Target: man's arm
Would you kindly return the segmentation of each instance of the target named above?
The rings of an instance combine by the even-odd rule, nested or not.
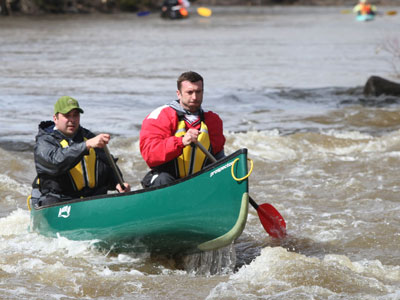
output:
[[[211,142],[213,155],[218,159],[219,159],[225,156],[224,151],[224,147],[226,139],[223,133],[223,123],[220,117],[215,113],[211,111],[209,111],[205,113],[205,121],[207,125]]]
[[[68,147],[64,148],[53,138],[49,136],[45,136],[38,139],[38,140],[34,148],[34,157],[37,170],[38,174],[46,174],[54,176],[57,176],[66,172],[76,165],[83,157],[87,152],[86,142],[79,143],[75,143]]]
[[[165,108],[157,114],[152,113],[143,121],[140,133],[140,149],[142,156],[150,168],[151,167],[155,167],[165,163],[179,156],[182,152],[184,145],[182,141],[182,137],[174,137],[177,124],[177,119],[175,111],[171,108]]]

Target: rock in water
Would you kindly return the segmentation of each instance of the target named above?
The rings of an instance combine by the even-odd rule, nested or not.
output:
[[[387,95],[400,96],[400,84],[385,79],[377,76],[371,76],[367,81],[364,87],[364,88],[363,92],[365,96],[379,96],[383,94]]]

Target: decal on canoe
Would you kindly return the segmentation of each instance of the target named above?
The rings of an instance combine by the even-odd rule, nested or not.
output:
[[[225,169],[232,166],[233,162],[229,162],[229,163],[219,168],[214,171],[213,170],[210,174],[210,177],[212,177]]]
[[[59,210],[58,217],[68,218],[70,215],[71,206],[69,205],[68,205],[61,207]]]

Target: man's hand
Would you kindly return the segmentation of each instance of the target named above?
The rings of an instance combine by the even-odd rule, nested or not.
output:
[[[199,133],[198,129],[190,128],[186,133],[183,138],[182,141],[184,146],[190,145],[192,143],[196,143]]]
[[[86,142],[86,146],[88,150],[91,148],[104,148],[105,145],[107,145],[110,139],[110,135],[109,134],[101,133],[95,137],[87,140]]]
[[[125,189],[122,189],[121,185],[119,184],[117,184],[116,188],[118,191],[118,192],[122,193],[129,192],[131,191],[131,187],[130,186],[128,183],[124,183]]]

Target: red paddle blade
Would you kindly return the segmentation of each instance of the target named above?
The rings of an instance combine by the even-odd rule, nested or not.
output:
[[[264,228],[272,237],[279,238],[284,238],[286,235],[286,224],[283,218],[280,214],[271,204],[265,203],[266,204],[259,205],[257,209],[258,214],[261,222]]]

